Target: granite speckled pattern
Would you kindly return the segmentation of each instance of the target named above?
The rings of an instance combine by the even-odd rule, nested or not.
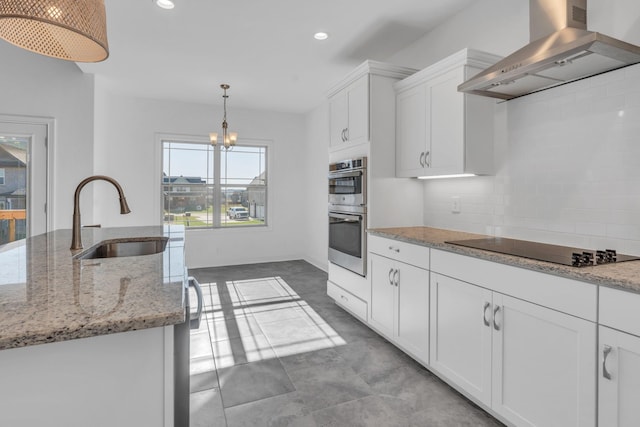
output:
[[[186,282],[186,270],[184,262],[184,226],[147,226],[114,228],[86,228],[82,230],[83,250],[70,251],[71,230],[59,230],[0,246],[0,350],[176,324],[185,321],[184,287]],[[96,259],[74,259],[73,255],[87,251],[106,240],[120,241],[129,238],[148,238],[162,236],[170,238],[163,252],[151,255]]]
[[[640,293],[640,261],[630,261],[612,264],[578,268],[515,256],[449,244],[444,241],[485,238],[490,236],[426,227],[400,227],[396,228],[390,228],[368,229],[369,234],[415,244],[490,261],[527,269],[567,278],[620,289]]]

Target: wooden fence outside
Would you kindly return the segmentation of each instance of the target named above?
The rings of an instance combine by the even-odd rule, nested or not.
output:
[[[26,238],[26,210],[0,210],[0,244],[4,244]]]

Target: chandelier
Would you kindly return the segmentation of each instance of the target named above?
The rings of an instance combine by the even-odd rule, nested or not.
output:
[[[0,2],[0,38],[20,47],[33,52],[52,57],[77,62],[97,62],[105,60],[109,55],[106,24],[106,14],[103,0],[31,0],[27,1],[8,0]]]
[[[228,126],[226,116],[226,104],[228,96],[226,92],[230,87],[228,84],[221,84],[220,86],[224,91],[223,97],[224,101],[224,113],[222,125],[222,141],[224,149],[227,150],[231,149],[236,143],[238,135],[237,132],[228,132]],[[210,135],[210,141],[213,146],[216,146],[218,138],[218,134],[213,131]]]

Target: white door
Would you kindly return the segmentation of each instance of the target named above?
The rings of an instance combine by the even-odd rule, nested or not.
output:
[[[395,279],[394,275],[396,268],[396,264],[393,260],[373,254],[371,254],[371,291],[370,312],[369,323],[376,329],[391,339],[394,335],[394,310],[395,288]]]
[[[596,425],[596,383],[594,374],[597,370],[594,349],[596,345],[596,324],[591,322],[497,293],[493,293],[494,313],[492,388],[492,409],[517,426],[562,427],[592,427]]]
[[[599,326],[599,333],[599,407],[599,426],[609,426],[628,427],[637,426],[640,420],[640,338],[605,327]]]
[[[353,144],[356,144],[368,141],[369,129],[369,76],[365,75],[351,85],[348,89],[348,125],[346,135],[348,141]]]
[[[413,177],[425,175],[423,164],[427,145],[427,130],[428,126],[426,85],[422,84],[397,95],[396,104],[396,176],[401,177]]]
[[[396,314],[397,323],[396,328],[397,342],[427,365],[429,353],[429,271],[403,263],[397,263],[398,272],[397,279],[398,283],[397,292]]]
[[[430,363],[433,369],[441,373],[468,393],[487,405],[491,405],[491,396],[492,306],[492,292],[483,288],[431,272],[430,345]]]
[[[332,96],[329,101],[330,117],[330,147],[338,146],[346,141],[346,133],[348,125],[348,110],[347,91],[345,89]]]
[[[461,173],[464,168],[464,139],[465,135],[464,116],[464,94],[457,91],[457,86],[464,81],[464,69],[460,67],[445,74],[430,82],[430,97],[431,107],[430,112],[431,118],[430,122],[431,152],[427,159],[429,166],[429,173],[432,175]]]
[[[0,185],[0,200],[4,201],[4,210],[14,210],[17,217],[26,215],[26,229],[15,239],[41,234],[47,232],[48,163],[47,158],[47,136],[48,126],[44,124],[20,123],[0,121],[0,162],[4,161],[5,167],[0,166],[3,170],[0,175],[4,175],[4,185]],[[24,214],[17,214],[20,210]]]

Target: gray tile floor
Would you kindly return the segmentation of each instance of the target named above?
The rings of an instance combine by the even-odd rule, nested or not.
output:
[[[204,288],[205,310],[200,329],[191,332],[191,427],[212,426],[377,426],[502,426],[406,355],[334,304],[326,295],[327,274],[302,260],[190,270]]]

